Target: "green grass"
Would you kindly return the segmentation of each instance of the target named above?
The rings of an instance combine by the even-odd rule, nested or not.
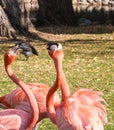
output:
[[[65,54],[63,62],[63,67],[71,92],[75,91],[79,88],[91,88],[95,90],[101,91],[104,93],[104,97],[107,103],[108,123],[109,124],[105,125],[105,130],[114,130],[114,34],[113,32],[107,33],[106,32],[101,34],[94,33],[94,34],[83,33],[79,34],[75,32],[74,34],[67,32],[67,34],[61,33],[62,31],[58,30],[60,34],[53,34],[53,40],[55,36],[55,40],[59,41],[59,36],[60,38],[60,42],[62,41],[63,48]],[[39,56],[31,56],[28,61],[25,61],[25,57],[21,55],[15,62],[12,66],[13,69],[16,74],[19,77],[26,83],[31,82],[38,82],[47,84],[51,86],[53,83],[55,79],[55,71],[53,63],[51,59],[48,55],[46,48],[46,42],[41,41],[37,40],[33,40],[31,43],[34,45],[39,52]],[[5,72],[4,67],[3,58],[4,52],[14,45],[14,42],[3,42],[0,46],[0,75],[1,79],[0,84],[0,95],[3,95],[8,93],[17,87],[8,77]],[[49,119],[44,119],[40,124],[39,130],[57,130],[56,126],[55,126],[51,123]],[[52,30],[51,34],[53,31],[52,29],[48,28],[48,29]],[[63,42],[62,40],[62,36],[64,40]],[[40,30],[42,31],[41,27]]]

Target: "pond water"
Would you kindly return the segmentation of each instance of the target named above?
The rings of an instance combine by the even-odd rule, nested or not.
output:
[[[110,24],[114,26],[114,6],[110,6],[94,5],[80,5],[74,4],[73,7],[74,16],[77,21],[78,21],[77,24],[80,25],[89,25],[93,24],[91,25],[100,24]]]

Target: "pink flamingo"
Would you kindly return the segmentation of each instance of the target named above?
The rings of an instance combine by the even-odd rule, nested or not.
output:
[[[10,67],[10,66],[12,63],[17,57],[18,53],[20,53],[20,49],[16,50],[13,48],[11,50],[7,51],[4,55],[4,60],[6,71],[7,69],[9,73],[8,74],[13,81],[17,84],[18,84],[19,87],[22,88],[22,89],[28,98],[31,108],[32,111],[29,113],[22,110],[16,109],[9,109],[0,111],[0,129],[3,130],[23,130],[27,129],[28,130],[32,130],[36,124],[37,121],[39,117],[37,116],[39,116],[39,112],[38,105],[34,96],[29,87],[25,84],[19,79],[18,79],[12,71]]]
[[[101,104],[102,100],[104,103],[104,99],[101,97],[101,93],[99,92],[94,91],[90,89],[80,89],[75,92],[72,94],[70,94],[69,88],[67,83],[66,80],[64,73],[62,69],[62,60],[64,56],[61,44],[53,43],[49,43],[48,46],[49,51],[48,52],[50,56],[53,60],[55,65],[57,76],[56,75],[56,80],[53,86],[51,87],[47,96],[47,100],[46,103],[48,114],[52,122],[57,125],[58,129],[61,130],[104,130],[104,125],[107,121],[107,116],[106,111],[104,105]],[[62,100],[60,104],[59,104],[57,108],[54,107],[53,98],[54,98],[54,94],[61,85],[62,95]]]
[[[31,109],[32,109],[30,105],[27,97],[24,92],[23,92],[21,88],[18,88],[16,89],[9,94],[0,97],[0,103],[1,103],[7,107],[8,108],[12,108],[19,109],[25,111],[29,113],[31,113]],[[27,85],[30,89],[34,95],[37,101],[38,106],[39,110],[38,116],[39,116],[37,123],[39,123],[42,119],[47,118],[48,118],[48,116],[46,106],[46,96],[50,88],[49,86],[39,83],[30,83],[25,85]],[[30,49],[31,46],[26,46],[26,44],[24,44],[24,45],[20,43],[15,46],[15,50],[20,50],[20,53],[26,53],[26,51],[27,50],[31,50],[32,48]],[[10,63],[8,67],[5,64],[5,69],[8,75],[11,79],[13,81],[18,85],[19,85],[18,82],[14,81],[14,80],[11,75],[11,72]],[[56,108],[57,104],[61,101],[59,101],[59,97],[57,93],[55,93],[54,100],[54,105]],[[15,57],[15,59],[11,61],[14,62],[14,60],[18,57]],[[27,52],[27,53],[31,53],[29,52]],[[3,61],[6,62],[6,60]]]

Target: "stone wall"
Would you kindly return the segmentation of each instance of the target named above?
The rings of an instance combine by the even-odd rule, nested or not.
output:
[[[96,5],[101,5],[114,6],[114,0],[72,0],[72,4],[81,4],[85,5],[90,4],[95,5],[98,4]]]

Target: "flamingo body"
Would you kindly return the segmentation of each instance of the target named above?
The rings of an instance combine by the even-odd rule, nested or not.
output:
[[[59,108],[56,109],[56,123],[59,129],[60,130],[100,130],[98,129],[102,130],[104,129],[103,124],[105,124],[107,121],[106,113],[105,108],[100,102],[103,101],[102,98],[99,97],[100,93],[93,91],[89,89],[80,89],[71,95],[61,103]]]
[[[11,93],[6,95],[2,97],[0,97],[0,101],[1,103],[5,102],[7,102],[8,105],[9,103],[9,106],[6,105],[8,107],[10,106],[11,108],[20,109],[25,111],[29,113],[31,112],[31,108],[27,97],[24,92],[23,92],[21,88],[16,88],[18,89],[13,90]],[[27,85],[31,90],[35,97],[37,101],[37,103],[39,107],[39,118],[38,122],[42,120],[43,118],[47,118],[48,116],[46,108],[46,96],[50,88],[49,86],[39,83],[29,83],[31,84],[27,84]],[[58,104],[60,103],[58,94],[56,93],[55,92],[54,100],[55,108],[57,103]],[[7,104],[5,103],[4,103],[4,105]]]
[[[57,125],[58,130],[104,130],[104,124],[107,123],[107,115],[105,106],[101,103],[106,101],[102,98],[102,93],[100,92],[94,91],[90,89],[80,89],[71,94],[62,68],[62,60],[64,56],[63,50],[62,49],[62,45],[59,43],[49,43],[48,46],[49,51],[48,52],[51,58],[53,59],[56,71],[56,79],[53,86],[50,89],[47,95],[46,105],[47,107],[48,114],[52,122]],[[54,94],[60,87],[61,89],[62,96],[62,100],[56,109],[54,106],[53,99],[54,98]]]
[[[5,95],[0,97],[0,103],[4,105],[8,108],[10,108],[19,109],[29,113],[31,113],[32,108],[31,107],[28,99],[26,95],[21,88],[17,88],[9,94]],[[49,86],[39,83],[30,83],[25,85],[29,88],[30,88],[30,89],[34,95],[36,99],[38,105],[39,111],[39,115],[38,115],[39,117],[37,122],[41,121],[43,118],[47,118],[48,116],[46,106],[46,97],[48,92],[50,88]],[[18,51],[18,55],[14,55],[8,60],[6,60],[4,61],[5,65],[5,69],[9,77],[14,82],[18,85],[17,81],[18,80],[14,81],[14,77],[11,77],[13,76],[9,73],[13,73],[11,69],[10,64],[12,64],[17,58],[20,53]],[[26,44],[22,45],[24,44],[18,44],[20,45],[16,45],[14,48],[15,51],[19,49],[22,54],[23,50],[22,51],[23,47],[25,52],[26,48]],[[57,93],[55,93],[54,100],[54,104],[55,108],[56,106],[60,101],[59,102],[59,97]],[[8,59],[9,52],[8,52],[4,55],[4,59]],[[31,47],[29,46],[27,46],[27,48]],[[29,49],[27,49],[29,50],[31,49]],[[8,68],[7,66],[8,64]]]
[[[5,69],[7,70],[8,74],[15,83],[19,85],[19,86],[26,95],[29,101],[31,108],[31,112],[29,113],[25,111],[17,109],[9,109],[1,111],[0,112],[0,129],[3,130],[31,130],[35,127],[36,123],[39,118],[39,111],[37,103],[35,98],[29,87],[25,84],[18,78],[15,75],[12,70],[10,66],[15,59],[17,58],[17,54],[18,54],[20,50],[13,48],[11,50],[7,51],[4,55],[4,61]]]

